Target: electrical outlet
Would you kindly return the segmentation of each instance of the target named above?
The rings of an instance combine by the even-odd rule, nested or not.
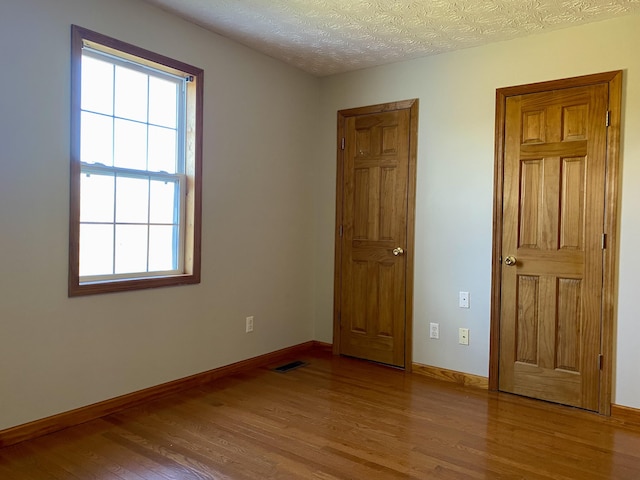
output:
[[[469,345],[469,329],[467,328],[459,328],[459,344],[464,345]]]
[[[433,339],[439,339],[439,324],[437,323],[430,323],[430,338]]]
[[[465,292],[461,291],[459,293],[459,307],[462,308],[469,308],[469,292]]]
[[[248,333],[253,332],[254,328],[254,318],[253,316],[250,316],[246,317],[246,333]]]

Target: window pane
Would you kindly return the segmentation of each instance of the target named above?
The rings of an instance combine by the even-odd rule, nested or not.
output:
[[[148,208],[149,180],[146,178],[135,178],[118,176],[116,179],[116,187],[117,191],[116,198],[116,223],[148,223]]]
[[[85,112],[81,113],[81,161],[88,163],[99,163],[108,166],[113,166],[113,122],[112,117]]]
[[[80,276],[113,274],[113,225],[92,225],[80,224],[80,251],[79,272]]]
[[[145,225],[116,225],[115,274],[126,273],[147,272],[147,241],[148,227]]]
[[[177,227],[171,226],[150,226],[149,249],[149,271],[164,271],[177,269]]]
[[[113,78],[114,74],[113,65],[109,63],[101,61],[85,55],[82,59],[81,73],[82,77],[81,90],[81,109],[102,113],[109,115],[113,115]]]
[[[80,222],[113,222],[114,216],[114,176],[98,174],[94,173],[88,174],[83,173],[81,177],[81,197]]]
[[[115,119],[114,161],[114,165],[118,167],[142,170],[146,170],[147,136],[147,125],[120,119]]]
[[[177,101],[178,87],[177,83],[150,76],[149,79],[149,123],[163,126],[171,128],[175,128],[177,123]]]
[[[176,173],[176,131],[170,129],[153,126],[149,126],[148,165],[148,170],[153,171],[163,171],[169,173]]]
[[[178,214],[177,213],[177,194],[179,187],[178,181],[173,182],[151,181],[151,192],[150,197],[151,201],[150,210],[150,223],[157,223],[172,224],[177,223]]]
[[[147,122],[148,77],[148,75],[120,66],[116,66],[115,79],[115,116],[143,122]]]

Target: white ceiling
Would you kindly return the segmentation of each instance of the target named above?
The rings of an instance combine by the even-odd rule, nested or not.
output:
[[[315,75],[322,76],[456,50],[589,22],[599,21],[640,11],[640,0],[366,0],[145,0],[222,35]]]

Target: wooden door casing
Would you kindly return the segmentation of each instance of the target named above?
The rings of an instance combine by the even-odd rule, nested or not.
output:
[[[415,191],[415,141],[417,118],[417,100],[339,111],[338,187],[336,221],[336,280],[334,288],[334,353],[348,355],[409,369],[411,365],[411,336],[413,241],[413,219]],[[405,250],[403,255],[394,255],[393,251],[397,246]]]
[[[576,406],[608,414],[610,407],[611,377],[612,323],[614,298],[617,210],[618,158],[620,99],[620,71],[498,90],[496,120],[496,164],[490,372],[490,388]],[[517,258],[515,266],[506,266],[504,260],[509,254]]]

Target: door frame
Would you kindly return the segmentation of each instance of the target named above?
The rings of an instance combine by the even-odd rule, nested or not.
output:
[[[333,346],[333,355],[340,355],[341,288],[342,284],[341,266],[342,262],[341,220],[343,215],[344,187],[344,145],[346,118],[354,116],[381,113],[392,111],[409,109],[410,122],[409,133],[409,157],[407,193],[407,221],[405,289],[405,342],[404,370],[408,372],[412,370],[414,266],[415,207],[416,191],[417,142],[418,128],[418,117],[419,99],[413,99],[342,110],[337,112],[336,169],[336,207],[334,235],[335,239],[334,279]]]
[[[602,364],[600,380],[598,413],[610,416],[612,387],[614,328],[617,301],[617,271],[619,226],[620,154],[621,111],[622,95],[622,70],[614,71],[531,84],[496,89],[495,146],[494,188],[491,294],[490,352],[489,363],[489,389],[496,392],[499,388],[499,355],[500,337],[502,228],[503,223],[502,206],[504,167],[504,151],[506,108],[506,99],[512,96],[600,84],[608,84],[609,92],[609,125],[607,129],[604,229],[606,241],[603,253],[603,294],[602,298],[601,343]]]

